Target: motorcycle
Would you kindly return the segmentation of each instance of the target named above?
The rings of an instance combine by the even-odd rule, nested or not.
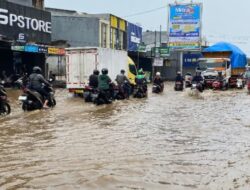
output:
[[[191,74],[192,73],[187,73],[185,76],[185,87],[187,88],[192,86],[192,78],[193,78]]]
[[[134,90],[134,94],[133,97],[136,98],[143,98],[147,97],[147,87],[143,84],[139,84],[141,85],[136,85]]]
[[[237,89],[243,89],[244,87],[243,79],[241,78],[237,78],[237,84],[236,82]]]
[[[113,86],[114,92],[114,99],[121,100],[128,99],[130,95],[131,90],[131,86],[128,81],[125,81],[124,84],[120,85],[115,85]]]
[[[250,94],[250,80],[247,81],[247,86],[248,94]]]
[[[213,90],[226,90],[227,88],[224,81],[215,80],[212,85]]]
[[[191,89],[192,91],[196,91],[202,93],[204,89],[202,83],[198,82],[192,82],[192,85]]]
[[[33,90],[26,88],[28,87],[23,87],[23,94],[18,98],[22,103],[22,109],[25,111],[32,111],[40,109],[44,108],[43,107],[43,105],[45,101],[45,98],[39,93]],[[53,88],[50,86],[44,85],[43,88],[49,93],[48,106],[48,107],[52,108],[56,106],[56,101],[54,96],[55,92]]]
[[[93,102],[93,93],[95,89],[89,86],[85,86],[83,95],[85,102]]]
[[[110,90],[105,91],[103,90],[97,90],[92,94],[93,102],[93,103],[97,105],[110,104],[112,103],[112,94]]]
[[[7,95],[6,91],[2,85],[0,85],[0,115],[9,115],[11,112],[11,108],[8,102]]]
[[[183,91],[183,83],[180,81],[176,81],[175,84],[175,88],[174,86],[175,91]]]
[[[153,84],[152,91],[152,92],[157,94],[162,92],[163,90],[161,86],[156,84]]]

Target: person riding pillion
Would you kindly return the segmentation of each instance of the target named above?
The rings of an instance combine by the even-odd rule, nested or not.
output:
[[[89,86],[93,88],[98,88],[98,81],[99,73],[101,73],[97,70],[94,70],[92,75],[90,75],[89,80]]]
[[[45,99],[43,107],[45,108],[49,107],[48,106],[49,93],[43,88],[43,84],[50,86],[50,83],[46,81],[42,74],[42,71],[40,67],[35,66],[33,69],[33,73],[29,76],[29,88],[32,90],[36,91],[41,94],[44,98]]]
[[[164,88],[164,82],[161,76],[161,73],[159,72],[157,72],[155,77],[153,83],[159,86],[160,86],[161,90],[165,89]]]

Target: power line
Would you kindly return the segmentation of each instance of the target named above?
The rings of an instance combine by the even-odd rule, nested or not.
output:
[[[136,13],[129,15],[123,17],[125,18],[131,17],[147,14],[153,12],[155,12],[159,10],[167,8],[167,6],[163,6],[161,7],[156,8],[149,10],[145,11]]]

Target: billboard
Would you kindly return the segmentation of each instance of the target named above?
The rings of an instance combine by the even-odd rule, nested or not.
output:
[[[10,3],[4,0],[0,0],[0,35],[12,40],[19,41],[42,43],[49,43],[51,40],[51,13],[41,10],[12,3]]]
[[[141,27],[131,23],[128,23],[127,34],[128,34],[128,51],[137,51],[140,43],[142,42],[142,29]]]
[[[169,5],[169,15],[168,34],[169,34],[168,38],[169,46],[172,48],[185,49],[195,49],[200,48],[201,42],[201,17],[202,5],[200,4],[176,4],[174,5]]]

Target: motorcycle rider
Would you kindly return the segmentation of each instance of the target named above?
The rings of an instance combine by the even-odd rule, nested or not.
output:
[[[41,73],[42,73],[42,71],[40,67],[36,66],[33,68],[33,72],[29,77],[29,88],[32,90],[36,91],[41,94],[44,98],[45,99],[44,103],[43,108],[48,108],[48,104],[49,94],[43,87],[43,84],[50,86],[50,85],[45,79]]]
[[[217,78],[216,76],[216,81],[218,81],[222,83],[223,87],[227,84],[225,84],[224,76],[222,75],[222,71],[219,71],[218,74]]]
[[[175,81],[176,82],[181,82],[182,86],[183,84],[184,78],[182,77],[184,76],[182,76],[180,71],[178,71],[177,74]]]
[[[199,71],[197,71],[195,76],[193,78],[192,83],[194,83],[198,84],[198,88],[201,93],[204,89],[204,78],[201,76],[201,72]]]
[[[116,80],[116,81],[120,90],[121,88],[128,97],[129,97],[130,93],[130,84],[129,80],[125,74],[125,70],[122,69],[120,73],[120,74],[117,75]],[[128,85],[125,86],[124,84],[126,83],[126,81]]]
[[[142,85],[143,85],[144,92],[146,93],[147,91],[147,81],[144,74],[143,69],[140,69],[138,72],[138,73],[135,79],[135,82],[137,86]]]
[[[89,80],[89,86],[93,88],[98,88],[98,77],[100,72],[98,72],[100,71],[96,69],[94,70],[92,75],[90,75]]]
[[[111,80],[109,76],[108,75],[108,69],[104,68],[103,68],[101,72],[103,74],[99,75],[98,80],[98,88],[100,91],[101,95],[103,95],[103,99],[104,98],[106,102],[110,102],[110,100],[107,95],[108,94],[110,94],[111,97],[113,97],[113,89],[110,88]]]
[[[161,92],[162,92],[164,88],[164,84],[162,78],[161,77],[161,73],[159,72],[157,72],[153,82],[153,84],[155,84],[159,86],[160,86],[161,90]]]
[[[204,80],[202,76],[201,77],[201,72],[199,71],[197,71],[195,76],[193,78],[192,82],[198,83],[202,83]]]

